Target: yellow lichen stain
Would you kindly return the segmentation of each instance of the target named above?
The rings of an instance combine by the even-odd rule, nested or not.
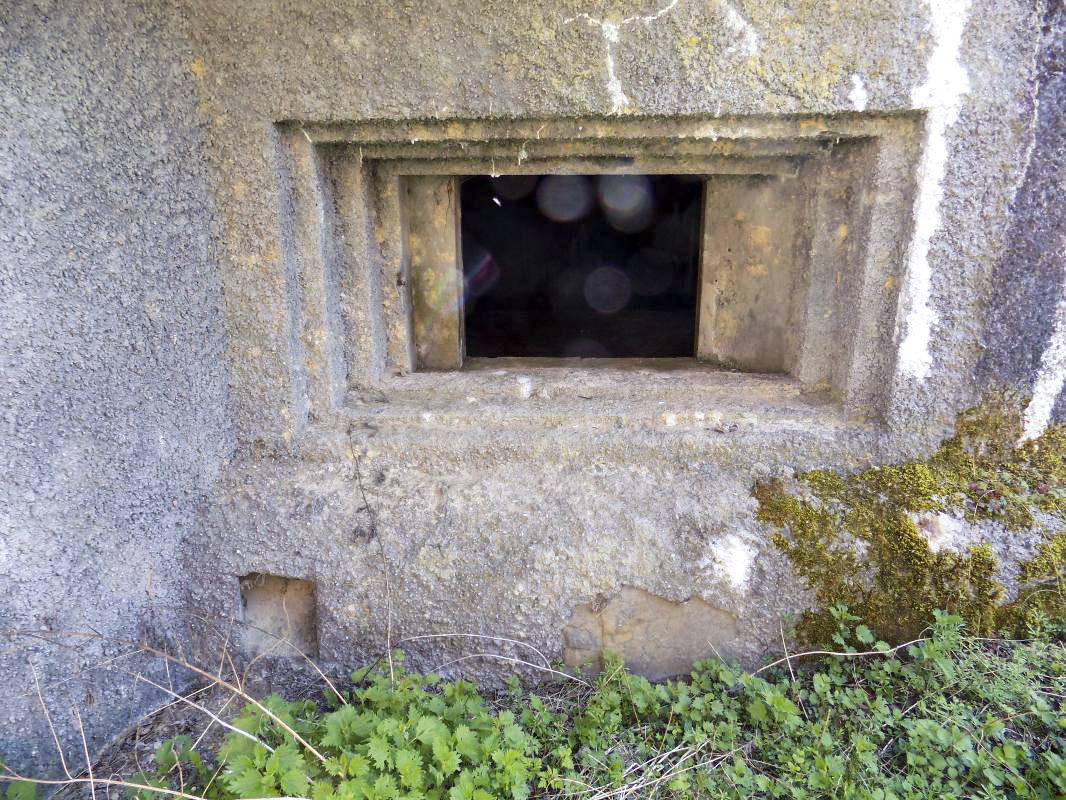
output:
[[[885,290],[893,290],[896,286],[896,280],[895,276],[890,274],[886,279],[883,285]]]
[[[246,194],[247,190],[247,186],[242,179],[238,179],[233,185],[233,191],[235,195],[239,198],[243,198]]]
[[[205,63],[203,58],[196,58],[189,63],[189,70],[197,80],[203,80],[205,73]]]
[[[749,263],[746,267],[746,271],[754,277],[761,278],[768,276],[768,270],[765,264],[759,263]]]
[[[842,279],[842,274],[838,269],[835,273],[834,281],[837,288],[841,287]]]
[[[836,231],[836,235],[838,239],[842,241],[847,238],[848,232],[848,225],[845,223],[841,223],[838,227]]]
[[[719,308],[715,320],[715,331],[718,336],[724,339],[731,339],[736,336],[738,328],[738,323],[735,315],[726,309]]]
[[[748,220],[748,215],[746,211],[741,210],[736,212],[734,217],[736,221],[742,222]]]
[[[773,231],[769,226],[761,225],[753,225],[749,230],[749,237],[753,246],[765,249],[770,245],[772,238]]]

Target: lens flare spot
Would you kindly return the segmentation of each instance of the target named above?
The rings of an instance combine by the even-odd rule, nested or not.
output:
[[[601,314],[614,314],[624,308],[628,303],[632,295],[632,288],[630,280],[624,272],[612,266],[601,266],[590,273],[584,282],[584,297],[589,306]]]
[[[587,180],[584,176],[572,175],[552,175],[544,178],[537,187],[536,199],[538,208],[543,215],[557,222],[574,222],[586,216],[592,205],[592,193]]]
[[[644,229],[652,222],[654,209],[652,185],[648,177],[643,175],[604,175],[597,180],[597,196],[609,224],[617,230],[624,233],[634,233]]]

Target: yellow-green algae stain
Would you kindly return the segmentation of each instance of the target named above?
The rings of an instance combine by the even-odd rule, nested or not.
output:
[[[1038,439],[1016,446],[1021,430],[1019,405],[1003,397],[989,398],[958,417],[955,432],[929,460],[876,467],[845,475],[824,469],[798,476],[809,491],[803,498],[790,493],[780,481],[759,482],[752,491],[759,504],[757,518],[781,529],[773,539],[814,593],[818,610],[803,612],[798,630],[801,639],[811,645],[824,644],[837,628],[829,610],[841,602],[866,620],[884,639],[898,642],[919,636],[938,608],[962,615],[976,633],[1022,633],[1034,612],[1066,618],[1066,532],[1048,536],[1034,558],[1021,565],[1018,596],[1007,603],[1004,588],[996,580],[997,561],[990,547],[981,544],[964,553],[931,550],[911,515],[923,511],[951,511],[970,520],[996,520],[1013,530],[1034,526],[1036,509],[1066,521],[1066,425],[1053,425]]]

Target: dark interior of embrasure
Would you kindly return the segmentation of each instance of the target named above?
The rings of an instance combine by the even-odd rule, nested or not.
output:
[[[465,177],[461,183],[461,224],[464,283],[465,348],[467,357],[525,357],[654,358],[694,356],[701,226],[702,182],[697,176],[651,175],[510,175]]]

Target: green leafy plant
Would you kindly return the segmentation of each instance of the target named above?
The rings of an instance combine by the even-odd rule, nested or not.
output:
[[[968,632],[961,617],[935,611],[931,628],[913,642],[891,648],[872,627],[842,605],[831,608],[833,653],[789,654],[751,673],[714,659],[698,664],[688,679],[654,683],[628,672],[616,656],[605,655],[606,668],[591,684],[575,681],[543,685],[531,693],[512,678],[509,691],[487,703],[471,684],[403,671],[358,670],[351,685],[321,704],[272,696],[240,711],[220,748],[199,754],[187,735],[170,739],[155,749],[156,770],[127,778],[134,799],[231,800],[288,796],[321,800],[482,800],[537,797],[601,800],[659,796],[673,800],[705,798],[855,798],[859,800],[974,797],[1049,800],[1066,796],[1066,657],[1062,620],[1034,614],[1025,640],[977,638]],[[7,800],[33,800],[33,786],[11,774]]]
[[[931,635],[909,646],[892,650],[844,607],[832,609],[840,655],[809,663],[786,661],[753,674],[714,660],[699,664],[688,680],[655,684],[628,673],[612,658],[592,693],[573,704],[552,710],[534,696],[520,720],[538,742],[544,763],[538,786],[547,793],[584,798],[594,786],[598,797],[661,794],[678,798],[726,797],[837,798],[997,797],[1058,798],[1066,793],[1066,723],[1063,700],[1066,683],[1066,651],[1041,630],[1028,642],[986,641],[965,635],[961,618],[937,612]],[[881,655],[859,657],[870,650]]]
[[[175,765],[187,765],[181,777],[186,793],[213,798],[309,797],[318,800],[482,800],[503,797],[524,800],[538,761],[530,756],[530,739],[510,711],[492,713],[472,684],[465,682],[441,683],[436,675],[421,675],[398,668],[390,674],[363,668],[352,676],[357,688],[335,697],[336,707],[321,713],[310,700],[288,701],[275,694],[262,704],[312,747],[304,747],[269,715],[252,705],[246,706],[232,724],[238,730],[230,734],[216,755],[221,768],[209,769],[182,737],[165,743],[156,751],[157,774],[137,776],[136,782],[159,787],[175,781]],[[156,794],[145,789],[134,794],[144,800]]]

